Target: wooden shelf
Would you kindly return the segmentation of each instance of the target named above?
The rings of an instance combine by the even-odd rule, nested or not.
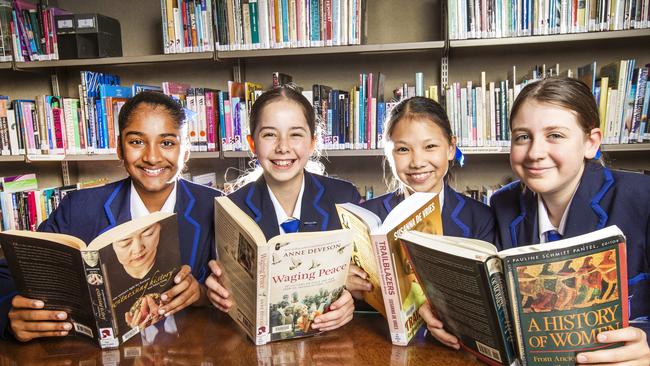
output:
[[[8,162],[19,161],[24,162],[25,160],[25,156],[23,155],[3,155],[1,156],[0,157],[0,162]]]
[[[650,37],[650,29],[638,29],[636,30],[608,31],[551,35],[530,36],[501,38],[479,39],[455,40],[450,40],[450,48],[482,47],[497,46],[504,46],[526,44],[556,43],[567,42],[580,42],[594,40],[623,39],[624,38]]]
[[[384,148],[380,149],[348,150],[323,150],[321,155],[325,158],[330,157],[352,157],[375,156],[384,156]]]
[[[640,151],[650,151],[650,143],[631,143],[629,144],[610,144],[602,145],[602,150],[606,152],[617,152]]]
[[[214,152],[191,152],[190,157],[190,159],[203,159],[216,158],[220,158],[220,154],[219,150]]]
[[[47,68],[64,67],[87,66],[110,65],[146,64],[155,63],[186,61],[209,60],[214,60],[214,52],[203,52],[201,53],[169,54],[157,55],[132,56],[120,57],[113,57],[93,59],[78,59],[28,62],[20,62],[16,63],[17,68],[27,69],[36,68]]]
[[[383,44],[374,44],[343,46],[321,47],[295,48],[284,48],[256,50],[217,51],[217,59],[242,58],[271,57],[284,56],[316,55],[339,54],[358,54],[389,53],[406,52],[440,50],[444,49],[444,41],[429,41],[427,42],[393,43]]]
[[[223,157],[226,158],[248,158],[252,156],[252,153],[249,151],[224,151],[223,153]]]
[[[21,162],[54,161],[118,161],[117,154],[85,154],[81,155],[39,155],[26,157],[25,155],[18,155],[0,156],[0,162],[23,161]],[[323,158],[334,157],[351,157],[384,156],[384,149],[360,150],[323,150],[321,154]],[[510,153],[510,146],[481,147],[459,146],[464,155],[505,155]],[[634,144],[616,144],[602,145],[603,152],[629,152],[650,151],[650,143],[638,143]],[[216,159],[221,157],[221,152],[218,151],[214,152],[191,152],[190,159]],[[224,158],[250,158],[253,154],[248,151],[226,151],[222,153]]]
[[[12,63],[10,62],[0,62],[0,70],[5,69],[11,69],[12,67]]]

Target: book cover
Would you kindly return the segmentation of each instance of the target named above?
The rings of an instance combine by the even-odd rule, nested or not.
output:
[[[364,294],[364,300],[387,317],[393,344],[406,346],[423,323],[418,313],[418,309],[426,300],[405,252],[398,239],[400,233],[407,230],[417,230],[429,233],[442,234],[441,212],[437,195],[429,193],[414,193],[394,208],[383,222],[373,213],[353,204],[336,205],[342,227],[354,229],[355,237],[352,258],[353,263],[365,270],[374,290]]]
[[[227,197],[218,197],[215,206],[217,255],[223,267],[226,287],[231,293],[234,304],[228,313],[257,346],[269,342],[313,335],[319,332],[311,328],[314,317],[329,311],[330,304],[338,299],[344,289],[350,262],[352,246],[352,231],[343,229],[330,231],[282,234],[267,240],[257,224]]]
[[[492,244],[474,239],[438,236],[411,231],[399,236],[408,252],[431,306],[445,325],[445,329],[459,338],[462,348],[474,354],[488,364],[509,365],[519,362],[524,365],[575,365],[575,355],[579,352],[619,346],[621,344],[601,344],[596,341],[597,333],[628,326],[628,305],[625,237],[615,225],[591,233],[550,243],[522,246],[499,252]]]
[[[158,313],[162,294],[173,286],[173,278],[181,268],[176,215],[158,212],[125,223],[108,230],[87,245],[81,240],[73,236],[62,234],[10,230],[0,233],[0,242],[18,291],[22,296],[43,300],[47,309],[65,310],[74,327],[72,333],[95,339],[103,349],[115,347],[164,317]]]

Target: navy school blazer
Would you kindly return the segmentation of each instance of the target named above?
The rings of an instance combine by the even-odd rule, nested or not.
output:
[[[310,173],[305,170],[304,175],[305,186],[302,199],[299,232],[307,232],[333,230],[341,228],[335,204],[351,202],[357,204],[361,198],[359,192],[351,183],[341,180]],[[268,190],[266,182],[263,176],[253,182],[249,183],[228,196],[233,202],[257,223],[263,232],[267,240],[279,234],[278,220]]]
[[[617,225],[625,234],[627,241],[628,290],[630,301],[630,320],[635,320],[631,325],[649,332],[650,296],[650,177],[640,174],[609,170],[598,163],[588,162],[585,167],[579,186],[570,204],[566,222],[564,237],[572,237],[580,235],[612,225]],[[496,214],[498,246],[503,249],[539,243],[539,233],[537,211],[537,195],[529,190],[524,190],[521,182],[517,181],[502,188],[493,195],[490,203]]]
[[[99,187],[69,192],[59,206],[39,227],[38,231],[64,233],[78,237],[87,243],[106,230],[131,219],[130,206],[130,178]],[[204,282],[210,272],[207,264],[209,260],[215,258],[214,236],[214,197],[222,196],[221,192],[212,188],[196,184],[180,178],[177,185],[177,196],[174,210],[177,214],[181,256],[182,263],[190,265],[193,275],[200,283]],[[8,321],[7,315],[11,307],[11,300],[16,294],[15,287],[4,259],[0,261],[0,337],[6,338]]]
[[[489,207],[480,202],[459,193],[452,189],[449,185],[444,184],[444,200],[443,209],[441,213],[442,219],[442,223],[444,235],[471,238],[483,240],[491,243],[495,243],[495,224],[492,211]],[[394,207],[404,200],[404,195],[394,191],[364,202],[361,206],[375,213],[383,221]]]

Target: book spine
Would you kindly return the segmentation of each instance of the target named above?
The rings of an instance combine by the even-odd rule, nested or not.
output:
[[[207,138],[207,151],[211,152],[216,150],[216,137],[215,104],[215,92],[209,91],[205,91],[205,114],[206,118]]]
[[[508,310],[505,279],[500,258],[494,257],[488,260],[485,264],[486,273],[490,284],[490,294],[492,298],[494,306],[492,311],[496,313],[491,315],[498,320],[498,341],[505,354],[507,364],[512,364],[516,359],[516,355],[513,347],[514,343],[512,324]]]
[[[257,305],[256,328],[252,334],[256,334],[255,345],[262,345],[267,343],[271,340],[270,317],[270,298],[269,293],[270,287],[269,264],[269,246],[258,246],[257,261],[257,297],[256,295]]]
[[[95,278],[101,280],[92,281],[88,281],[88,289],[96,324],[97,340],[101,348],[110,348],[117,347],[119,343],[117,329],[115,326],[114,315],[111,305],[111,296],[109,291],[107,278],[101,262],[101,258],[98,251],[86,251],[82,253],[82,257],[99,257],[99,261],[94,267],[85,260],[82,260],[85,273],[85,278]]]
[[[205,89],[201,88],[196,88],[196,102],[197,114],[198,137],[199,151],[208,151],[208,146],[207,125],[206,111],[205,100]]]
[[[373,250],[375,257],[377,266],[380,270],[380,281],[389,328],[391,335],[392,344],[404,346],[408,344],[408,339],[405,328],[404,320],[402,316],[398,285],[393,261],[390,250],[390,245],[385,235],[372,235]]]

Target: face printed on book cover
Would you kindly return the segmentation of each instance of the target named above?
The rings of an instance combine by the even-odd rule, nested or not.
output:
[[[122,265],[127,273],[132,277],[139,279],[145,277],[154,264],[160,237],[161,226],[158,222],[137,232],[132,236],[122,240],[115,242],[112,246],[116,254],[118,260]]]
[[[161,106],[152,106],[145,103],[139,105],[132,114],[126,127],[122,132],[121,141],[122,148],[118,150],[118,154],[133,182],[136,189],[144,201],[147,196],[160,193],[166,198],[173,188],[173,184],[189,157],[189,152],[186,145],[187,133],[187,127],[179,129],[165,108]]]

